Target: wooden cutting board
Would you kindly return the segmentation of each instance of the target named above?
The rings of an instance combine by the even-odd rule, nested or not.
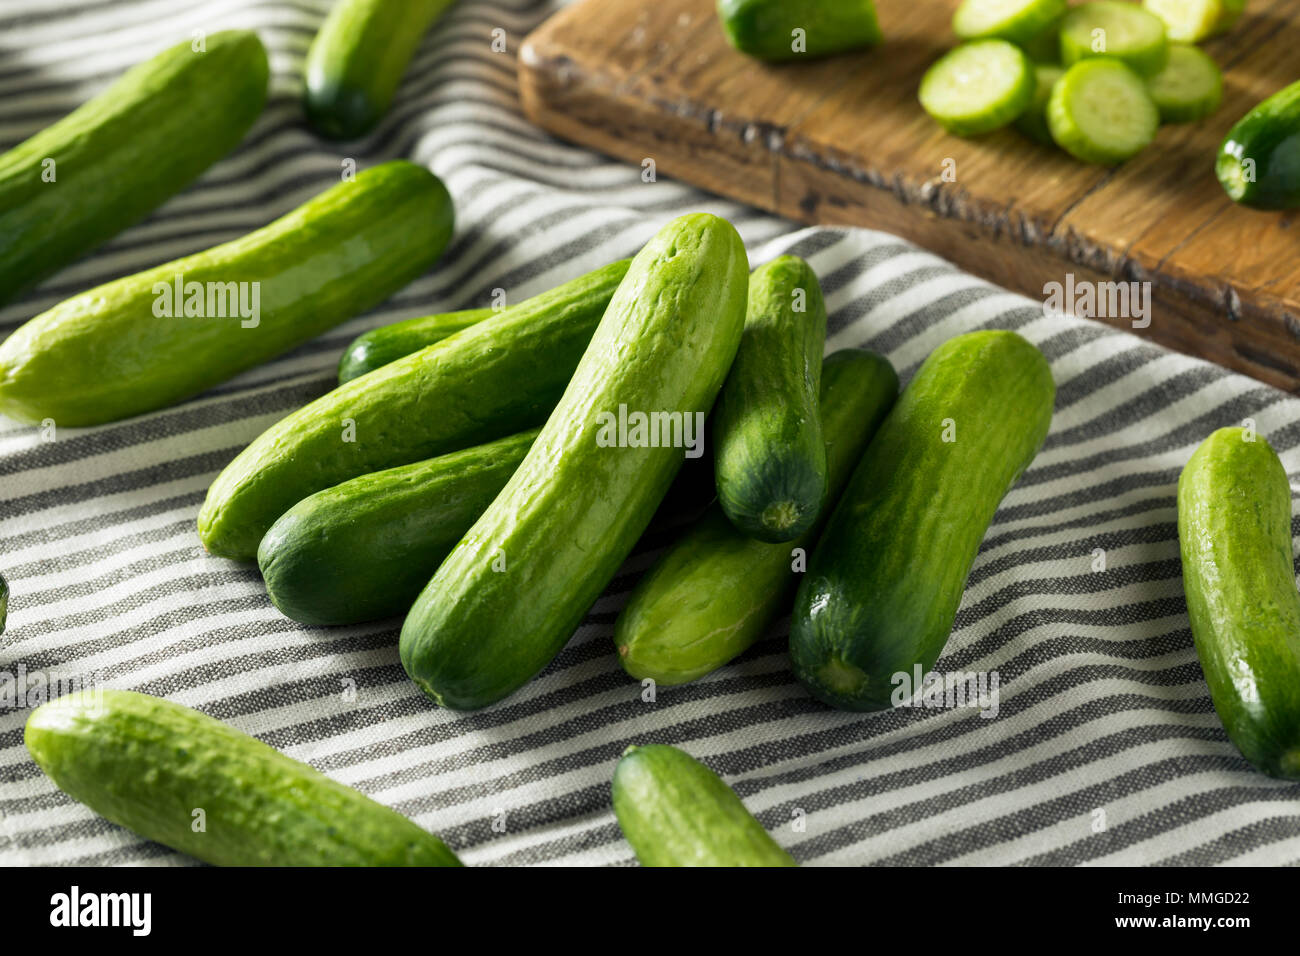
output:
[[[1218,114],[1198,124],[1163,127],[1154,145],[1115,171],[1081,164],[1054,148],[1035,145],[1009,128],[972,141],[947,135],[921,111],[915,96],[924,69],[955,42],[949,24],[957,0],[876,0],[886,43],[874,50],[814,61],[769,66],[732,51],[723,37],[712,0],[580,0],[559,12],[528,37],[519,51],[519,83],[524,110],[532,121],[555,134],[641,165],[648,158],[665,174],[802,222],[873,227],[904,236],[986,278],[1041,300],[1047,283],[1124,281],[1151,282],[1150,325],[1135,331],[1174,349],[1201,356],[1295,392],[1300,386],[1300,216],[1239,209],[1226,198],[1212,172],[1216,148],[1232,123],[1263,97],[1300,78],[1300,5],[1294,0],[1254,0],[1234,30],[1204,46],[1225,70],[1225,101]],[[1130,328],[1132,316],[1097,316]]]

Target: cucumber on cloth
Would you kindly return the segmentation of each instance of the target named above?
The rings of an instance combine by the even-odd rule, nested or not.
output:
[[[1205,440],[1188,461],[1178,481],[1178,529],[1185,591],[1193,639],[1217,712],[1232,742],[1253,765],[1271,776],[1300,781],[1300,596],[1297,592],[1292,539],[1292,495],[1288,474],[1265,438],[1238,428],[1222,428]]]
[[[717,10],[725,34],[731,45],[741,52],[765,60],[777,61],[823,56],[874,45],[882,40],[873,0],[802,0],[797,4],[785,0],[717,0]]]
[[[1070,9],[1063,19],[1060,34],[1062,63],[1068,67],[1081,60],[1099,57],[1119,59],[1141,75],[1153,75],[1164,67],[1168,53],[1168,41],[1164,23],[1158,18],[1135,4],[1113,0],[1094,0]]]
[[[686,428],[694,431],[713,403],[737,351],[745,319],[749,272],[744,244],[731,224],[706,213],[678,217],[660,230],[634,258],[561,399],[510,482],[441,565],[415,603],[402,628],[399,656],[409,677],[442,706],[468,711],[493,704],[522,687],[558,654],[640,538],[685,459]]]
[[[59,426],[97,425],[162,408],[197,394],[294,347],[382,302],[434,264],[453,235],[452,201],[443,183],[426,168],[404,161],[391,161],[360,172],[353,181],[339,183],[271,224],[231,242],[110,282],[60,303],[24,324],[0,345],[0,413],[30,423],[52,418]]]
[[[1213,59],[1196,47],[1183,44],[1170,44],[1168,64],[1158,73],[1146,79],[1148,91],[1159,112],[1161,121],[1171,123],[1195,121],[1214,113],[1221,103],[1223,90],[1222,76]]]
[[[341,385],[373,370],[449,337],[497,314],[497,310],[487,308],[461,311],[418,317],[389,324],[362,334],[349,344],[340,361],[338,371],[338,381]]]
[[[91,690],[54,700],[35,709],[27,719],[23,739],[34,760],[61,790],[106,818],[145,837],[209,863],[226,866],[461,866],[455,854],[438,838],[396,812],[212,717],[157,697],[121,690]]]
[[[1159,112],[1142,78],[1120,61],[1107,59],[1077,61],[1054,85],[1047,105],[1047,121],[1052,137],[1062,149],[1084,162],[1113,165],[1131,158],[1153,141],[1159,129]]]
[[[851,349],[830,354],[823,363],[819,412],[827,459],[828,494],[826,507],[813,527],[789,544],[771,544],[744,536],[716,506],[684,533],[639,581],[615,623],[614,640],[624,671],[638,679],[651,678],[663,685],[685,684],[719,668],[751,646],[787,607],[800,577],[793,568],[795,548],[807,554],[816,542],[816,535],[871,438],[896,398],[899,380],[889,361],[875,353]]]
[[[1031,62],[1020,48],[1005,40],[989,39],[965,43],[948,52],[927,70],[921,81],[919,99],[926,112],[951,133],[966,136],[982,134],[1009,124],[1029,106],[1035,90],[1035,77]]]
[[[612,788],[613,807],[620,827],[643,867],[792,867],[798,865],[747,810],[737,795],[713,771],[677,748],[663,745],[628,746],[616,768]]]
[[[214,479],[198,516],[198,536],[209,553],[238,560],[254,560],[263,535],[279,517],[307,496],[357,476],[435,457],[542,425],[563,393],[630,262],[616,262],[503,311],[455,335],[342,385],[282,419],[253,441]],[[353,442],[343,440],[347,420],[354,422]]]
[[[234,149],[262,111],[267,95],[269,70],[266,53],[255,32],[233,29],[208,35],[200,52],[189,39],[130,69],[104,92],[0,157],[0,305],[137,222],[197,178],[208,167]]]

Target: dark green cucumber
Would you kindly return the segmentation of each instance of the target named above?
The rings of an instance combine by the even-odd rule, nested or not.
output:
[[[770,544],[745,537],[716,506],[680,538],[639,582],[617,620],[613,634],[621,664],[629,675],[667,685],[686,683],[719,668],[753,644],[788,605],[800,576],[792,570],[795,549],[809,552],[826,512],[806,533],[788,545]],[[899,379],[888,361],[875,353],[845,349],[826,358],[822,371],[820,415],[828,471],[828,508],[833,505],[869,441],[896,398]]]
[[[49,418],[64,426],[90,425],[121,419],[179,402],[271,358],[376,305],[428,269],[437,260],[453,233],[453,204],[442,182],[424,167],[395,160],[364,171],[352,181],[340,183],[267,226],[232,242],[109,283],[62,302],[19,328],[0,347],[0,412],[29,423]]]
[[[339,363],[338,380],[341,385],[373,370],[449,337],[498,313],[492,309],[476,309],[419,317],[394,323],[364,333],[349,345]]]
[[[198,519],[198,534],[209,553],[239,560],[254,560],[262,536],[280,516],[304,497],[357,476],[442,455],[542,425],[563,392],[629,263],[622,260],[526,301],[445,340],[355,379],[282,419],[257,438],[226,467],[210,487]]]
[[[361,476],[306,497],[278,519],[261,541],[257,559],[272,601],[284,615],[303,623],[321,625],[349,624],[406,613],[443,559],[499,493],[524,457],[538,432],[533,430],[429,460]]]
[[[806,262],[794,256],[783,256],[754,272],[750,280],[746,323],[741,345],[718,400],[713,424],[716,486],[721,507],[733,524],[749,536],[768,542],[787,542],[804,533],[816,520],[826,498],[826,453],[817,411],[827,315],[818,279]]]
[[[371,131],[385,115],[405,71],[426,31],[455,0],[337,0],[310,46],[306,59],[304,108],[309,122],[320,135],[335,139],[354,139]]]
[[[1292,545],[1292,493],[1286,471],[1267,440],[1236,427],[1215,431],[1192,455],[1178,482],[1178,525],[1184,587],[1195,646],[1211,692],[1213,704],[1232,742],[1253,765],[1271,776],[1300,781],[1300,596],[1297,592]]]
[[[7,620],[7,606],[9,595],[9,587],[3,575],[0,575],[0,636],[4,633]]]
[[[267,54],[255,33],[238,29],[208,35],[200,52],[189,39],[128,70],[116,83],[69,115],[0,156],[0,304],[8,300],[140,220],[186,186],[237,145],[262,111],[269,87]]]
[[[1300,208],[1300,80],[1258,104],[1231,128],[1220,147],[1216,163],[1216,175],[1230,198],[1242,205],[1259,209],[1278,210]]]
[[[400,657],[408,675],[439,704],[463,711],[487,706],[516,691],[556,656],[631,551],[682,465],[684,449],[609,423],[610,417],[678,413],[680,438],[685,438],[684,424],[702,418],[713,403],[735,355],[743,327],[749,268],[743,243],[729,222],[704,213],[679,217],[659,231],[633,261],[558,405],[511,481],[438,569],[408,615],[401,634]]]
[[[738,797],[714,772],[679,749],[662,745],[629,746],[616,767],[612,789],[613,808],[621,830],[644,867],[797,867],[796,862],[745,808]]]
[[[438,838],[392,810],[214,718],[160,698],[128,691],[96,690],[61,698],[36,708],[28,718],[23,739],[34,760],[61,790],[106,818],[145,837],[212,864],[234,866],[461,866],[459,859]]]
[[[727,40],[739,51],[761,59],[776,61],[822,56],[875,45],[882,39],[873,0],[809,0],[796,4],[783,0],[718,0],[717,9]]]
[[[1055,388],[1047,362],[1036,348],[1016,333],[984,330],[959,336],[938,347],[922,365],[874,437],[828,521],[797,594],[791,624],[791,657],[797,677],[822,701],[847,710],[876,710],[890,707],[895,675],[930,670],[948,639],[972,563],[1000,502],[1041,447],[1051,420]]]

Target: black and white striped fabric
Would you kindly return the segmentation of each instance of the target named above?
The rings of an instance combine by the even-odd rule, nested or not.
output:
[[[381,130],[357,146],[326,145],[304,129],[298,104],[302,58],[330,0],[6,0],[0,4],[0,145],[11,146],[72,109],[132,64],[201,30],[256,27],[273,55],[273,102],[240,149],[150,219],[0,313],[0,335],[69,294],[259,228],[337,180],[343,157],[367,164],[408,156],[442,175],[457,201],[458,237],[441,265],[377,310],[180,407],[99,428],[59,430],[51,443],[36,429],[0,418],[0,566],[12,585],[10,629],[0,641],[0,685],[31,675],[99,675],[105,685],[162,695],[225,720],[435,829],[471,864],[630,864],[611,810],[608,789],[616,757],[629,742],[675,743],[718,770],[785,847],[806,864],[1275,864],[1300,862],[1300,787],[1254,773],[1228,742],[1210,703],[1188,630],[1176,540],[1175,481],[1192,448],[1214,428],[1252,419],[1300,476],[1300,403],[1279,391],[1096,324],[1045,313],[1040,304],[995,288],[894,237],[866,231],[803,228],[665,180],[538,133],[521,118],[516,99],[514,50],[558,4],[525,0],[462,0],[425,41]],[[254,568],[204,556],[194,532],[195,513],[214,474],[263,428],[331,387],[340,350],[357,333],[401,318],[487,304],[498,287],[514,302],[635,250],[672,216],[700,209],[734,221],[756,265],[787,251],[807,257],[822,277],[832,318],[829,346],[882,350],[907,379],[930,350],[952,335],[980,328],[1016,328],[1050,358],[1060,394],[1048,444],[1002,506],[977,561],[940,671],[996,672],[1000,681],[996,718],[972,709],[902,709],[871,715],[832,712],[809,698],[787,668],[784,622],[741,659],[704,680],[647,699],[614,659],[611,626],[628,590],[666,542],[645,540],[552,667],[505,703],[468,716],[437,709],[405,678],[395,650],[400,620],[346,628],[303,628],[274,611]],[[30,760],[21,742],[25,708],[0,706],[0,864],[188,864],[192,861],[110,824],[58,792]],[[508,32],[510,53],[491,51],[495,28]]]

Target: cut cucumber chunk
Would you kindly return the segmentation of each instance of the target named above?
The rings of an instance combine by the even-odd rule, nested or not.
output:
[[[1047,114],[1051,135],[1058,145],[1077,158],[1086,162],[1110,165],[1124,161],[1139,152],[1154,139],[1159,125],[1159,114],[1142,78],[1122,62],[1112,59],[1088,59],[1071,66],[1054,86],[1049,99]]]
[[[1223,90],[1222,74],[1214,61],[1197,47],[1183,44],[1170,44],[1168,63],[1164,69],[1146,80],[1148,91],[1158,110],[1162,122],[1173,123],[1195,121],[1213,113],[1221,103]]]
[[[1020,44],[1030,41],[1060,19],[1067,9],[1067,0],[964,0],[954,15],[952,25],[954,32],[964,39],[1001,38]]]
[[[1164,22],[1169,40],[1187,43],[1196,43],[1226,31],[1233,26],[1244,10],[1246,0],[1144,0],[1143,5],[1146,9]]]
[[[993,130],[1008,124],[1024,111],[1032,98],[1035,87],[1032,65],[1022,50],[1006,40],[990,39],[966,43],[950,51],[928,69],[921,82],[919,98],[924,109],[947,130],[959,135],[975,135]]]
[[[1057,18],[1053,23],[1030,39],[1019,43],[1021,47],[1033,62],[1056,65],[1060,63],[1060,34],[1061,18]]]
[[[1113,0],[1096,0],[1071,9],[1063,18],[1060,37],[1062,62],[1067,67],[1081,60],[1097,57],[1108,57],[1121,60],[1142,75],[1152,75],[1163,69],[1167,58],[1168,46],[1164,21],[1134,4],[1117,2]]]
[[[1041,143],[1050,144],[1054,142],[1047,121],[1046,111],[1054,85],[1065,72],[1063,68],[1049,64],[1037,64],[1034,69],[1036,84],[1035,92],[1028,107],[1015,122],[1016,128],[1030,138]]]

